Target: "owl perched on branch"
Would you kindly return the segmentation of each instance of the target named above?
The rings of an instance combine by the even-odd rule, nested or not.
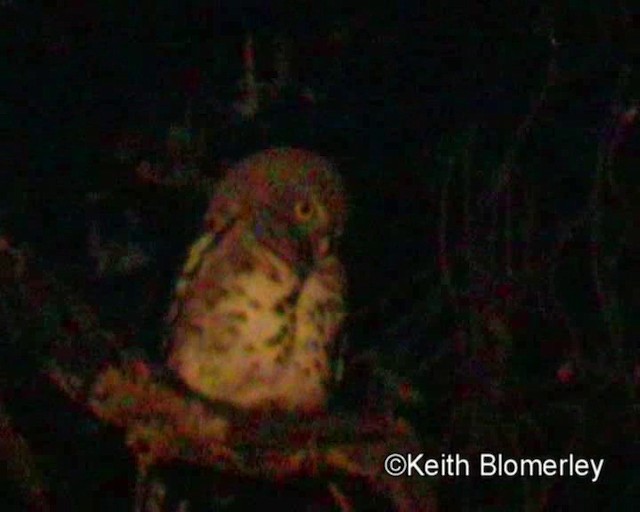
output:
[[[248,411],[276,410],[307,413],[316,412],[324,407],[331,374],[330,358],[333,344],[344,316],[345,272],[335,252],[335,244],[342,232],[346,217],[346,202],[340,177],[328,161],[314,153],[299,149],[283,148],[266,150],[249,157],[230,170],[215,191],[206,213],[204,233],[191,247],[177,286],[169,317],[171,334],[167,364],[189,388],[212,400],[226,402]]]

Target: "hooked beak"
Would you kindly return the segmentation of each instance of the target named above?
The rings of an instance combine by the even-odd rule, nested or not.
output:
[[[321,261],[327,257],[331,250],[330,238],[325,234],[318,233],[312,235],[305,241],[298,246],[299,256],[296,267],[300,276],[305,276]]]
[[[323,233],[314,234],[311,238],[311,249],[314,262],[317,262],[327,257],[330,252],[331,248],[331,243],[330,239],[328,235]]]
[[[309,238],[311,254],[315,264],[328,256],[332,249],[331,244],[331,239],[328,228],[330,224],[330,220],[326,210],[315,198],[313,199],[318,222],[319,223],[316,229],[311,233]]]

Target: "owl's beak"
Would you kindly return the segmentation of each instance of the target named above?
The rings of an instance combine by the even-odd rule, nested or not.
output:
[[[330,221],[328,213],[321,203],[315,198],[313,198],[314,206],[317,218],[318,224],[314,231],[311,232],[310,236],[311,250],[314,263],[320,261],[328,256],[331,250],[331,239],[328,234],[328,230]]]
[[[313,236],[311,241],[312,243],[312,247],[313,257],[316,262],[325,258],[329,254],[331,249],[331,245],[329,237],[325,234],[321,235]]]
[[[315,252],[318,259],[323,259],[327,257],[331,251],[331,242],[328,236],[322,236],[324,237],[319,237]]]
[[[330,240],[328,236],[319,234],[313,234],[304,242],[298,246],[298,255],[296,269],[299,274],[304,277],[313,269],[316,264],[326,258],[331,249]]]

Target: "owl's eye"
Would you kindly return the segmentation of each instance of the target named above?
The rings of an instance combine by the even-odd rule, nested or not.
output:
[[[301,222],[305,222],[311,219],[313,215],[314,211],[312,203],[306,200],[301,200],[296,203],[294,209],[294,213],[297,221]]]

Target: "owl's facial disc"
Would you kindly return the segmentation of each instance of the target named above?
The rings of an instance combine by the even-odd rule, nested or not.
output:
[[[280,257],[288,263],[302,275],[306,274],[313,266],[330,254],[331,250],[331,228],[326,210],[314,197],[295,200],[293,206],[285,207],[281,204],[273,210],[264,209],[257,226],[256,233],[259,239]]]
[[[217,225],[228,223],[230,219],[244,218],[250,222],[256,238],[294,268],[309,271],[318,261],[330,256],[333,249],[331,242],[341,234],[346,215],[346,204],[341,179],[327,160],[309,151],[292,148],[275,148],[260,152],[242,161],[229,172],[209,209],[208,218],[222,220],[213,226],[218,231]]]
[[[297,201],[294,207],[294,214],[292,224],[292,230],[300,238],[303,243],[311,261],[315,263],[327,257],[332,250],[331,241],[333,235],[332,230],[333,230],[327,210],[319,200],[313,194],[308,198],[304,198]]]

